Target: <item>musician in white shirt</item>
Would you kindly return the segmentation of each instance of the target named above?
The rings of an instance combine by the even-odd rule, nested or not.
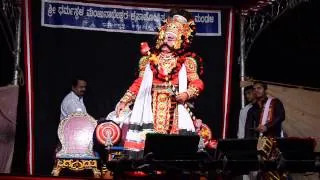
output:
[[[86,89],[87,83],[83,78],[77,78],[72,81],[72,89],[70,93],[66,95],[61,104],[61,111],[60,120],[62,120],[68,116],[70,114],[76,112],[87,112],[83,101],[83,97],[85,93]]]
[[[247,105],[243,108],[241,109],[239,117],[238,133],[237,134],[238,139],[243,139],[248,130],[248,129],[245,128],[246,124],[247,115],[249,110],[252,106],[253,103],[255,103],[255,95],[253,90],[254,90],[252,85],[250,85],[246,87],[245,86],[244,93],[246,100]],[[246,174],[241,177],[238,178],[244,180],[248,180],[252,179],[256,177],[255,172],[250,172],[248,175]]]
[[[253,87],[254,86],[250,85],[246,87],[245,86],[244,92],[247,104],[244,108],[241,109],[239,117],[239,121],[237,137],[240,139],[244,138],[245,137],[245,133],[246,129],[245,128],[247,116],[248,111],[252,106],[252,105],[255,101],[255,97],[253,91]]]

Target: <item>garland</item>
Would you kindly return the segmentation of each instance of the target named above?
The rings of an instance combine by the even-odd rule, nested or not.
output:
[[[198,67],[197,70],[199,75],[202,75],[203,73],[203,63],[202,58],[195,53],[189,52],[186,53],[178,58],[177,61],[176,65],[172,70],[171,72],[167,74],[167,75],[163,72],[159,70],[159,60],[156,54],[151,54],[149,58],[150,66],[153,73],[158,79],[168,82],[169,80],[177,77],[180,70],[183,64],[185,63],[186,59],[191,57],[191,58],[195,59]]]

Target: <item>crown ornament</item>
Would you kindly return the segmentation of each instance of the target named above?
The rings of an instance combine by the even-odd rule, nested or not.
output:
[[[164,25],[160,28],[156,45],[156,48],[160,48],[165,38],[166,34],[172,34],[177,37],[177,40],[175,45],[174,46],[175,49],[180,49],[183,42],[184,41],[188,44],[193,36],[194,35],[192,35],[195,30],[195,23],[193,19],[189,20],[189,21],[184,17],[180,15],[172,15],[174,16],[168,18],[164,21]]]

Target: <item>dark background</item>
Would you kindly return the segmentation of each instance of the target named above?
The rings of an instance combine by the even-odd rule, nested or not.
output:
[[[320,7],[320,1],[312,0],[308,3],[304,3],[297,7],[290,10],[273,23],[266,29],[261,34],[253,45],[253,47],[248,55],[247,64],[248,75],[257,79],[283,83],[287,83],[302,86],[307,86],[320,88],[320,80],[319,82],[320,73],[319,69],[320,65],[319,57],[320,41],[320,28],[318,25],[320,15],[318,11]]]
[[[140,42],[145,41],[152,43],[156,40],[154,35],[143,35],[116,33],[54,28],[41,27],[40,21],[41,15],[41,9],[40,2],[33,1],[32,5],[33,57],[33,74],[35,85],[35,166],[36,174],[49,175],[53,166],[54,149],[58,141],[57,136],[57,128],[59,123],[60,111],[60,104],[65,95],[70,91],[72,78],[77,75],[85,76],[88,82],[88,90],[85,98],[85,102],[88,112],[95,118],[106,117],[109,112],[113,111],[116,104],[120,99],[136,77],[136,73],[140,54],[139,55]],[[226,12],[222,11],[222,36],[212,37],[196,37],[193,46],[193,51],[199,54],[204,60],[204,73],[203,80],[205,84],[205,90],[196,104],[197,108],[196,115],[207,123],[213,130],[215,137],[219,138],[221,134],[222,124],[223,119],[222,114],[224,86],[225,66],[225,46]]]

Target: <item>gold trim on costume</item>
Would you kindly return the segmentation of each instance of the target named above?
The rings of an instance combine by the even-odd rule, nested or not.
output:
[[[165,20],[165,24],[162,26],[161,26],[156,44],[156,48],[159,49],[164,42],[165,36],[168,33],[174,34],[177,38],[177,40],[174,45],[175,50],[176,49],[180,49],[183,41],[184,41],[187,43],[191,43],[190,39],[194,36],[192,34],[194,30],[195,29],[191,28],[195,26],[195,22],[192,19],[186,22],[185,21],[181,21],[181,18],[176,18],[179,16],[174,16],[176,17],[169,18]],[[182,39],[183,35],[186,38]]]
[[[154,93],[154,97],[153,99],[155,104],[153,106],[153,111],[155,115],[155,119],[154,128],[157,133],[162,133],[166,134],[167,132],[168,126],[169,124],[170,114],[169,112],[171,104],[171,100],[169,94],[165,93],[160,93],[156,92]]]
[[[127,104],[132,102],[136,97],[134,93],[129,90],[128,89],[124,96],[120,99],[120,102],[126,103]]]
[[[174,95],[170,93],[174,93],[171,91],[173,91],[172,89],[172,85],[166,84],[156,84],[152,85],[152,91],[158,91],[158,93],[161,92],[165,93],[169,93],[172,95]],[[175,88],[178,89],[178,85],[174,85]]]
[[[146,56],[145,56],[141,58],[139,62],[139,77],[143,77],[146,66],[149,62],[149,58]]]
[[[189,58],[186,59],[185,64],[188,74],[187,75],[188,81],[193,81],[199,79],[199,76],[197,72],[197,64],[195,59],[189,57]]]
[[[189,97],[189,99],[199,96],[199,89],[191,85],[190,85],[187,90],[187,93]]]
[[[189,73],[188,75],[188,79],[189,81],[193,81],[199,79],[199,77],[197,73]]]
[[[60,173],[62,169],[69,169],[76,172],[85,170],[86,169],[91,169],[95,178],[100,178],[101,176],[101,172],[98,167],[98,163],[97,160],[93,160],[75,159],[57,159],[55,163],[55,166],[53,170],[52,171],[52,175],[55,176],[59,176]]]
[[[171,73],[172,69],[176,67],[177,63],[177,57],[175,57],[171,54],[166,54],[160,53],[159,56],[159,63],[158,69],[160,70],[159,68],[162,68],[164,70],[164,74],[167,75]]]
[[[192,58],[190,57],[186,59],[185,64],[188,71],[192,72],[196,72],[197,68],[197,64],[195,60]]]

